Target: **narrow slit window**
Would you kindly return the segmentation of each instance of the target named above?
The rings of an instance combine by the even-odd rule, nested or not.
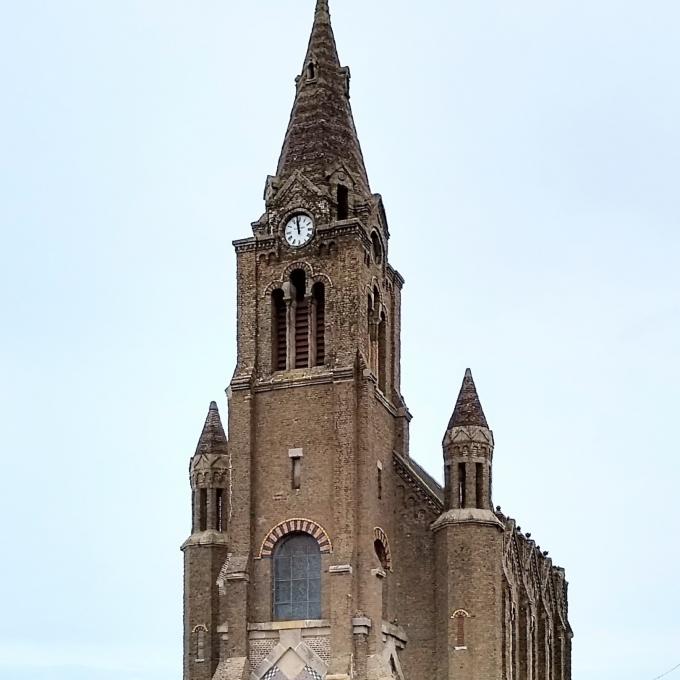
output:
[[[224,531],[224,493],[223,489],[218,489],[216,492],[216,523],[217,531],[222,532]]]
[[[347,220],[349,217],[349,189],[343,185],[338,185],[337,190],[337,208],[338,220]]]
[[[465,648],[465,615],[461,613],[456,616],[456,647],[461,648]]]
[[[316,283],[313,288],[313,296],[315,304],[315,329],[316,355],[315,366],[324,366],[326,359],[326,354],[325,327],[326,321],[325,298],[325,288],[323,283]]]
[[[373,231],[371,235],[372,246],[373,252],[373,257],[376,264],[382,264],[383,256],[383,250],[381,242],[377,232]]]
[[[201,487],[200,492],[199,526],[201,531],[207,531],[207,489]]]
[[[200,627],[195,631],[196,637],[196,662],[205,662],[206,631],[205,627]]]
[[[302,459],[297,457],[291,459],[292,463],[292,490],[299,490],[301,487],[302,463]]]
[[[484,493],[484,479],[483,475],[484,471],[484,467],[482,463],[476,463],[476,504],[477,508],[483,509],[485,504]]]
[[[382,467],[378,466],[377,471],[377,479],[378,499],[382,501],[383,493],[383,486]]]
[[[316,67],[314,63],[315,62],[310,62],[307,68],[308,76],[309,80],[314,80],[316,77]]]
[[[459,508],[467,508],[466,488],[467,484],[466,467],[466,463],[459,463],[458,470],[458,492]]]
[[[272,346],[273,350],[272,355],[274,371],[286,370],[287,345],[286,310],[286,304],[283,291],[279,289],[273,292],[272,297],[272,313],[273,329]]]
[[[378,377],[379,387],[382,392],[386,394],[387,380],[387,326],[385,313],[382,313],[379,327],[378,350]]]

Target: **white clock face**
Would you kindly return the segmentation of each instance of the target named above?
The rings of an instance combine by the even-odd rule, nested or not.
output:
[[[302,214],[297,214],[290,219],[286,225],[284,231],[285,240],[291,246],[296,247],[300,247],[307,244],[312,238],[314,234],[314,226],[313,221],[308,215]]]

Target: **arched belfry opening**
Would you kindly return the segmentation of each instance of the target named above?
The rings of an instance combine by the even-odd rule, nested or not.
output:
[[[301,268],[292,271],[283,287],[272,291],[272,371],[280,371],[309,368],[325,365],[327,354],[326,329],[326,286],[320,281],[310,284],[308,272]]]
[[[291,363],[293,368],[305,368],[309,366],[310,329],[309,308],[309,300],[307,296],[307,282],[305,270],[298,269],[291,274],[291,282],[293,298],[293,340],[294,358]]]

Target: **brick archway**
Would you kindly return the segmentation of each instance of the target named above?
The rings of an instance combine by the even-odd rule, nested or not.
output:
[[[389,540],[384,530],[379,527],[375,527],[374,532],[374,540],[380,542],[385,550],[386,568],[389,572],[393,570],[393,566],[391,550]]]
[[[319,546],[321,554],[330,554],[332,551],[332,544],[329,535],[322,526],[312,520],[300,518],[293,518],[285,521],[277,525],[269,531],[262,544],[259,559],[271,557],[275,546],[281,539],[287,535],[294,533],[304,533],[313,537],[317,542]]]

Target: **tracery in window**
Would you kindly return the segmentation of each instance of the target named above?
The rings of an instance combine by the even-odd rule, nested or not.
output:
[[[304,620],[321,618],[321,558],[319,545],[316,539],[307,534],[292,534],[282,539],[275,548],[273,562],[273,615],[275,620]]]

